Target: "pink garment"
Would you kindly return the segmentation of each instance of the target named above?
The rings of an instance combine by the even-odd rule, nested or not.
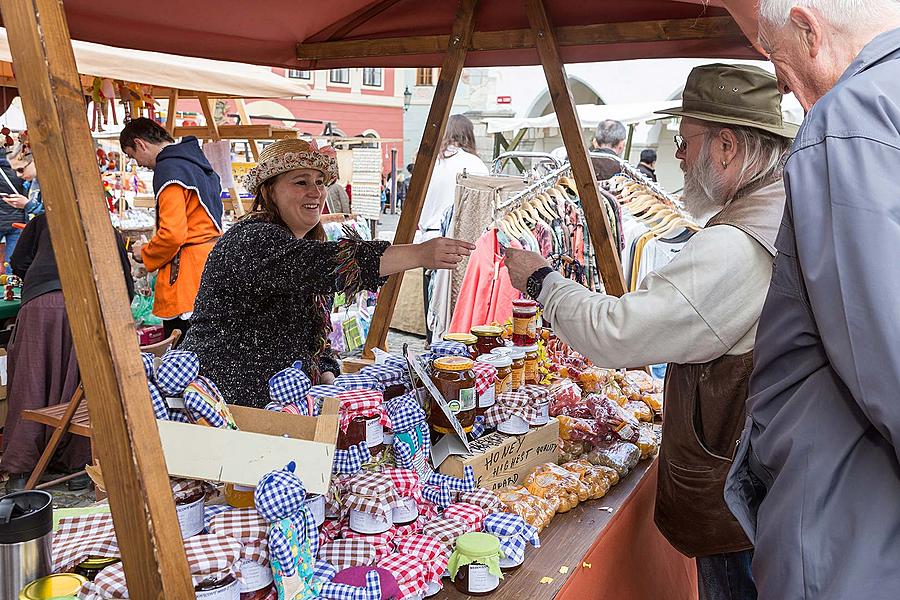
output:
[[[501,255],[496,230],[491,228],[476,243],[476,248],[470,257],[450,326],[449,331],[456,333],[468,333],[473,326],[495,323],[505,323],[512,315],[512,301],[521,297],[521,293],[512,286],[507,268]]]

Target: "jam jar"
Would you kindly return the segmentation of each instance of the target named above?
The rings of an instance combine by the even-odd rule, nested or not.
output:
[[[74,573],[83,577],[92,582],[99,572],[111,565],[120,562],[120,558],[114,557],[100,557],[92,556],[77,565],[74,569]]]
[[[176,512],[182,534],[183,539],[187,539],[201,532],[205,526],[204,518],[205,502],[205,491],[200,485],[188,492],[175,495]]]
[[[384,429],[379,415],[369,417],[356,415],[349,422],[346,432],[339,429],[336,448],[346,450],[361,443],[365,442],[373,458],[384,451]]]
[[[495,398],[500,394],[511,390],[512,366],[512,360],[510,354],[491,353],[493,354],[482,355],[477,358],[477,362],[484,362],[493,366],[497,369],[497,378],[495,384]]]
[[[471,328],[471,333],[476,336],[477,340],[476,344],[476,348],[479,355],[491,353],[494,348],[499,348],[505,345],[502,337],[503,329],[496,326],[477,326]]]
[[[239,593],[240,582],[233,575],[229,574],[221,578],[214,576],[203,581],[195,586],[196,600],[232,600],[236,597],[239,598]]]
[[[434,384],[441,393],[465,432],[471,432],[476,414],[476,404],[475,375],[472,369],[474,362],[469,358],[451,356],[439,358],[433,361],[432,366]],[[442,434],[450,433],[454,429],[436,401],[432,397],[429,421],[432,428],[435,432]]]
[[[470,333],[448,333],[443,336],[443,341],[455,341],[463,344],[468,348],[470,355],[474,360],[477,357],[478,353],[476,346],[478,339],[476,336]]]
[[[485,596],[495,591],[500,585],[501,575],[499,570],[500,552],[500,546],[499,539],[494,535],[473,532],[461,535],[457,540],[455,549],[450,559],[450,573],[457,591],[464,595],[475,596]],[[461,566],[456,566],[463,562],[469,563]]]
[[[511,370],[511,391],[518,391],[525,387],[525,362],[526,352],[520,347],[513,346],[508,349],[510,357],[512,361]]]
[[[538,357],[538,345],[530,345],[522,348],[525,352],[524,363],[524,378],[525,384],[539,384],[540,380],[540,375],[538,367],[539,362]]]
[[[513,309],[513,343],[518,346],[524,346],[535,344],[537,340],[537,303],[531,300],[525,299],[512,301]]]

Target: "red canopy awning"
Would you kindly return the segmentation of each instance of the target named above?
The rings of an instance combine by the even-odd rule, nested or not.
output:
[[[450,0],[261,0],[222,2],[218,0],[159,0],[127,4],[125,11],[120,0],[65,0],[64,4],[72,38],[120,47],[272,66],[326,68],[361,66],[403,67],[440,66],[443,54],[433,51],[424,54],[360,57],[342,56],[301,63],[297,58],[297,43],[362,40],[450,34],[458,2]],[[555,27],[692,19],[728,16],[723,4],[733,11],[736,21],[755,37],[754,3],[745,0],[545,0],[549,15]],[[563,46],[560,51],[565,62],[577,62],[670,57],[760,58],[748,40],[732,27],[729,32],[705,39],[669,39],[661,25],[658,34],[649,26],[651,41]],[[481,0],[478,7],[476,33],[528,29],[529,25],[522,0]],[[467,66],[494,66],[540,64],[534,48],[469,51]]]

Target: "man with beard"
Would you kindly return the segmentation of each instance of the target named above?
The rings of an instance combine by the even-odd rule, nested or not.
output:
[[[613,368],[668,362],[665,418],[660,457],[655,519],[659,529],[679,552],[697,558],[701,600],[757,598],[750,570],[751,545],[724,503],[723,487],[743,422],[756,329],[772,271],[775,239],[784,208],[784,190],[781,180],[782,159],[797,128],[782,121],[781,98],[775,78],[758,67],[715,64],[694,68],[686,83],[682,107],[665,113],[682,117],[677,154],[685,174],[685,206],[697,218],[714,215],[669,264],[645,278],[638,290],[618,298],[593,292],[553,271],[539,254],[509,249],[506,261],[513,285],[540,302],[556,334],[599,366]]]

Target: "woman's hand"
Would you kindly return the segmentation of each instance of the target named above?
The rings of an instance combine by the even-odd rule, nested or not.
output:
[[[18,209],[24,209],[27,204],[28,204],[29,200],[27,197],[17,194],[12,194],[3,196],[3,200],[8,204]]]
[[[386,276],[421,267],[428,269],[450,269],[456,266],[464,256],[469,256],[475,247],[472,243],[448,238],[435,238],[420,244],[396,245],[389,247],[381,257],[380,274]]]
[[[336,378],[334,373],[329,371],[325,371],[320,373],[319,380],[319,385],[332,385]]]
[[[449,238],[439,237],[425,242],[418,245],[421,261],[419,265],[427,269],[452,269],[461,261],[464,256],[469,256],[475,248],[473,244],[463,241]]]

